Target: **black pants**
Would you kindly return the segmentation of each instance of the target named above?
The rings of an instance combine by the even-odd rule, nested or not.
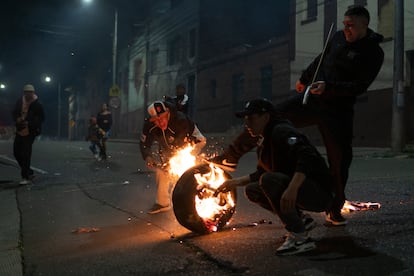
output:
[[[283,118],[289,119],[296,127],[300,128],[313,125],[317,126],[321,134],[327,153],[329,166],[334,178],[335,186],[335,199],[331,210],[339,213],[342,208],[345,201],[345,187],[348,179],[349,171],[353,156],[352,148],[353,126],[353,119],[354,115],[353,108],[339,110],[322,104],[311,97],[307,105],[302,104],[303,95],[299,94],[290,98],[275,107]],[[257,140],[251,137],[246,130],[236,138],[229,147],[225,150],[224,154],[232,158],[237,160],[244,154],[256,146]]]
[[[22,136],[16,134],[13,147],[14,156],[19,165],[21,169],[21,177],[27,179],[29,178],[29,175],[33,174],[33,172],[30,168],[31,163],[32,147],[35,137],[34,135]]]
[[[245,193],[248,199],[258,204],[262,207],[272,212],[276,213],[284,224],[286,229],[291,232],[300,233],[305,232],[304,224],[299,214],[298,210],[303,210],[315,212],[321,212],[329,210],[331,208],[332,200],[332,194],[322,188],[322,186],[312,179],[307,178],[299,189],[298,191],[296,205],[297,209],[290,213],[288,213],[281,211],[280,204],[281,197],[288,186],[291,179],[288,176],[281,173],[274,173],[272,172],[263,174],[259,181],[248,184],[245,189]]]
[[[346,108],[337,108],[329,106],[317,99],[310,97],[308,105],[302,105],[303,95],[299,94],[290,98],[276,107],[282,116],[290,120],[295,126],[299,128],[313,125],[317,126],[321,134],[326,149],[329,166],[334,178],[335,188],[335,198],[332,207],[332,211],[339,212],[342,208],[345,201],[345,187],[348,179],[349,171],[353,156],[352,148],[353,128],[353,119],[354,115],[353,106]]]

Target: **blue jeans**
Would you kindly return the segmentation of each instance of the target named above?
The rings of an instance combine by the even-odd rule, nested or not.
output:
[[[259,181],[248,184],[245,189],[245,193],[248,199],[258,204],[262,207],[278,215],[288,231],[297,233],[301,233],[305,231],[304,225],[300,215],[300,210],[303,210],[315,212],[321,212],[329,210],[331,207],[333,197],[332,193],[321,188],[321,186],[315,181],[311,179],[306,179],[298,191],[296,205],[298,210],[288,213],[281,211],[280,204],[281,196],[288,186],[291,178],[281,173],[268,172],[262,175]]]

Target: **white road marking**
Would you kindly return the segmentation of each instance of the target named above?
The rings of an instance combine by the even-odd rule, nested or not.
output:
[[[6,160],[15,164],[18,165],[17,161],[14,159],[10,158],[5,155],[0,155],[0,158]],[[48,174],[48,172],[43,170],[42,169],[31,166],[31,169],[36,172],[42,174]]]

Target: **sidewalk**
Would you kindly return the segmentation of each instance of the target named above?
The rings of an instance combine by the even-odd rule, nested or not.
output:
[[[0,218],[1,216],[0,226],[0,275],[9,275],[14,276],[19,275],[23,275],[22,266],[21,253],[19,248],[20,228],[20,216],[16,199],[16,189],[0,190],[0,202],[2,202],[2,207],[0,210]]]

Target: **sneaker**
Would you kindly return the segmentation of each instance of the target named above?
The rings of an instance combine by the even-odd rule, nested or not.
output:
[[[284,256],[297,254],[305,252],[310,251],[316,248],[316,245],[314,241],[304,233],[297,233],[289,232],[284,242],[276,251],[276,255]]]
[[[157,203],[153,205],[152,208],[151,208],[146,212],[149,214],[154,214],[167,211],[171,209],[171,206],[170,205],[164,206],[161,205]]]
[[[19,183],[19,185],[27,185],[32,183],[29,179],[23,178]]]
[[[232,159],[230,158],[226,158],[223,156],[219,155],[209,159],[208,162],[214,163],[217,166],[221,168],[226,171],[230,171],[232,172],[236,170],[238,164],[237,161],[230,160]]]
[[[306,231],[310,231],[316,227],[317,225],[317,224],[311,216],[307,214],[303,214],[302,216],[302,220],[304,224],[305,230]]]
[[[340,212],[330,211],[331,212],[327,212],[325,220],[333,225],[338,226],[346,225],[347,224],[347,220],[342,216]]]

